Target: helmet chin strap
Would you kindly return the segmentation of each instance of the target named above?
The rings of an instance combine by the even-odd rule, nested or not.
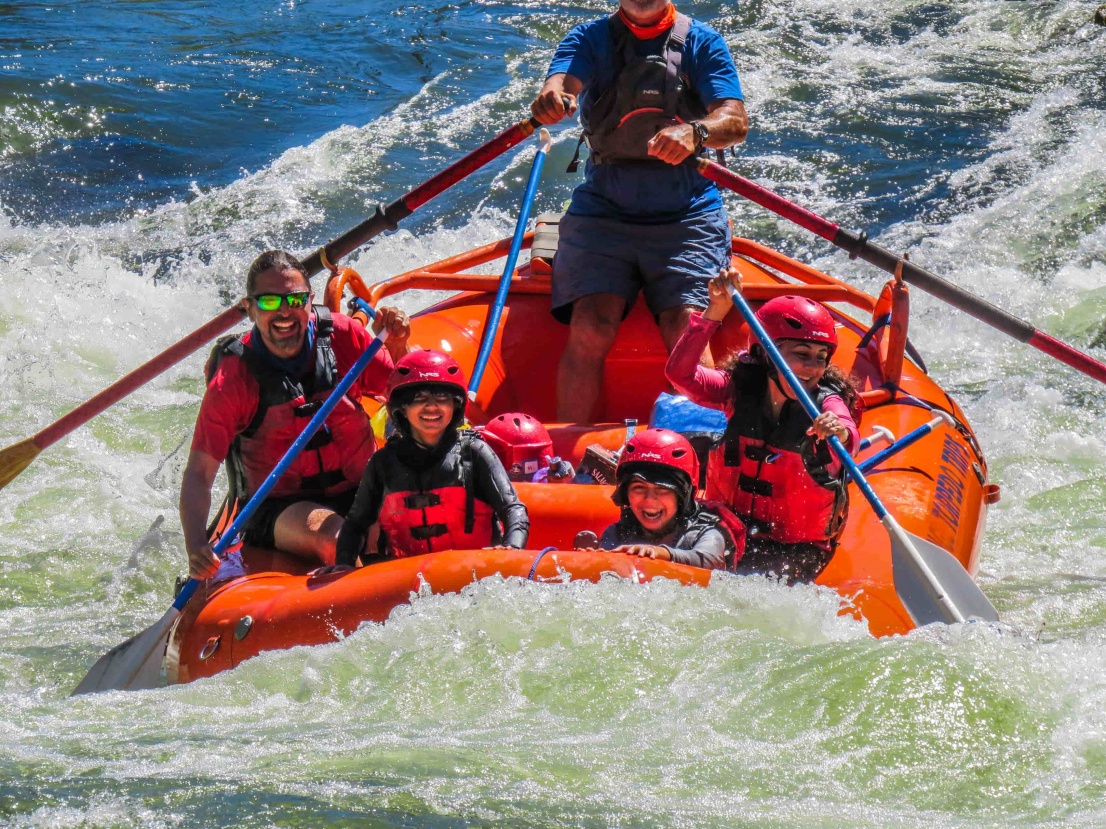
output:
[[[789,398],[780,381],[778,371],[773,367],[768,369],[768,376],[771,381],[776,387],[785,399]]]

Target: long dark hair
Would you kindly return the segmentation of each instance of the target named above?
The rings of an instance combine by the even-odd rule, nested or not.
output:
[[[722,365],[722,369],[730,374],[731,388],[735,403],[750,394],[760,393],[765,387],[773,370],[765,350],[759,343],[755,343],[748,351],[732,357]],[[859,423],[861,409],[857,383],[838,366],[830,363],[818,384],[830,389],[841,397],[855,421]]]

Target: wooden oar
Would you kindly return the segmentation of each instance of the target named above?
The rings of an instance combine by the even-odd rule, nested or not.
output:
[[[223,312],[170,347],[36,434],[0,451],[0,490],[27,467],[40,452],[105,410],[240,321],[246,315],[242,305],[236,305]]]
[[[191,578],[183,587],[170,609],[153,626],[111,650],[97,662],[74,690],[73,695],[113,690],[141,690],[157,687],[160,677],[162,659],[174,624],[201,582]],[[387,339],[387,329],[378,334],[342,379],[299,436],[212,549],[217,556],[222,556],[235,541],[257,509],[351,387]]]
[[[239,304],[227,310],[35,435],[0,451],[0,490],[21,473],[41,451],[154,378],[241,320],[245,312]],[[375,214],[302,260],[309,278],[319,272],[328,264],[336,262],[384,231],[396,229],[399,221],[408,217],[418,208],[528,137],[540,124],[532,118],[515,124],[392,203],[378,206]]]
[[[544,162],[551,145],[551,139],[548,130],[541,128],[539,138],[539,147],[532,166],[524,194],[515,230],[493,304],[489,310],[484,329],[481,343],[472,373],[468,395],[470,400],[475,401],[479,387],[487,365],[498,330],[500,318],[509,292],[510,283],[519,254]]]
[[[998,330],[1051,356],[1100,382],[1106,383],[1106,365],[1020,319],[888,250],[868,241],[866,233],[854,234],[765,188],[707,159],[699,158],[694,162],[702,175],[720,185],[820,236],[849,253],[851,258],[860,258],[891,274],[895,274],[901,266],[903,279]]]
[[[934,622],[957,623],[975,617],[990,621],[998,621],[998,614],[978,586],[956,558],[940,547],[905,531],[883,505],[851,456],[835,435],[828,438],[831,447],[877,515],[888,534],[891,548],[893,578],[896,592],[915,624],[920,626]],[[819,411],[756,317],[748,303],[734,286],[729,285],[730,293],[733,302],[811,419],[817,418]]]

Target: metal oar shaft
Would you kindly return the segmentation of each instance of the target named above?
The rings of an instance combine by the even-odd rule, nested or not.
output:
[[[147,362],[126,375],[36,434],[33,439],[37,448],[44,449],[93,418],[135,390],[194,352],[203,345],[241,321],[246,312],[239,304],[229,308]]]
[[[852,258],[860,258],[891,274],[902,273],[902,279],[1004,333],[1047,354],[1101,382],[1106,383],[1106,365],[1024,321],[892,252],[867,240],[866,234],[854,234],[769,190],[709,160],[700,158],[695,163],[703,176],[810,231],[848,252]]]
[[[324,268],[323,258],[335,263],[383,231],[395,230],[400,222],[429,201],[526,139],[539,125],[535,118],[529,118],[512,126],[388,205],[379,205],[373,215],[304,259],[303,263],[310,277]]]
[[[936,428],[943,423],[948,422],[951,426],[953,422],[950,416],[943,412],[939,416],[913,430],[883,450],[858,464],[861,471],[866,473],[879,465],[884,461],[898,453],[932,432]]]
[[[227,310],[32,437],[0,451],[0,488],[4,487],[30,464],[39,452],[159,375],[241,320],[244,312],[238,305]],[[396,229],[398,222],[407,217],[419,207],[525,139],[540,125],[531,117],[514,125],[387,206],[379,206],[373,215],[304,259],[303,264],[309,278],[323,269],[325,261],[336,262],[384,231]]]

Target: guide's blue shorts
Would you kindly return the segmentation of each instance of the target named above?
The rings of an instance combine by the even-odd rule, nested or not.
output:
[[[624,297],[627,315],[640,292],[655,319],[664,311],[684,306],[704,309],[708,303],[707,283],[730,263],[731,233],[727,214],[721,209],[664,224],[633,224],[613,218],[564,215],[559,223],[559,241],[553,264],[552,289],[552,313],[559,322],[568,323],[572,317],[572,302],[584,296],[601,293]]]

